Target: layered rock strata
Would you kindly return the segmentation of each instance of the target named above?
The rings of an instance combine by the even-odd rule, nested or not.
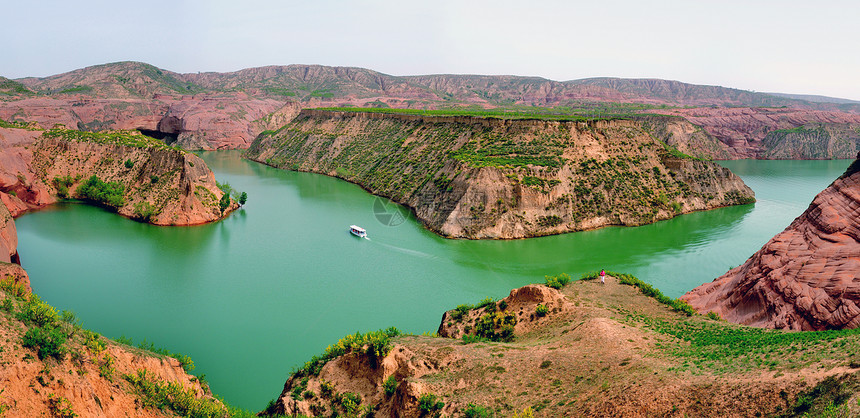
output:
[[[856,328],[860,323],[860,218],[860,160],[856,160],[845,173],[817,196],[804,213],[797,218],[782,232],[773,238],[743,264],[710,283],[703,284],[682,297],[701,313],[715,312],[728,321],[761,327],[797,330],[814,330]]]
[[[538,120],[509,120],[461,116],[443,117],[413,115],[303,110],[291,123],[257,138],[246,155],[253,160],[277,167],[326,174],[354,182],[372,192],[408,206],[428,228],[446,237],[508,239],[555,234],[618,225],[642,225],[693,211],[752,202],[755,196],[739,177],[715,163],[688,157],[651,134],[659,120],[608,120],[581,122]],[[668,120],[674,126],[681,122]]]

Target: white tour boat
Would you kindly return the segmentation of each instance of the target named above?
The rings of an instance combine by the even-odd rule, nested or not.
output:
[[[355,225],[351,225],[350,228],[350,233],[351,233],[356,236],[364,238],[367,238],[367,234],[366,230],[360,227]]]

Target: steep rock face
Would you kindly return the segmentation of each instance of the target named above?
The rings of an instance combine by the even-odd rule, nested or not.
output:
[[[5,204],[0,204],[0,263],[5,263],[18,262],[17,244],[18,244],[17,232],[13,218]]]
[[[814,199],[807,210],[743,264],[710,283],[703,284],[683,296],[694,308],[703,313],[714,311],[728,321],[762,327],[798,330],[812,330],[856,328],[860,323],[860,206],[860,160],[856,160],[844,174]]]
[[[254,122],[273,112],[284,105],[284,101],[262,98],[255,98],[239,93],[229,95],[212,95],[176,96],[160,94],[149,99],[131,98],[95,98],[84,96],[58,97],[32,97],[12,102],[0,102],[0,119],[7,120],[34,121],[44,128],[51,128],[58,124],[71,128],[92,131],[128,129],[137,129],[172,143],[176,141],[188,149],[245,149],[261,130]]]
[[[13,217],[33,208],[40,207],[55,202],[56,198],[50,194],[45,184],[35,175],[30,167],[33,151],[32,146],[43,131],[18,128],[6,128],[0,127],[0,199],[10,211]]]
[[[195,225],[218,220],[223,216],[218,205],[223,193],[216,185],[214,175],[200,158],[192,154],[164,146],[146,146],[140,147],[110,143],[91,142],[74,131],[59,131],[54,135],[49,131],[34,144],[32,170],[51,192],[76,197],[80,186],[95,174],[103,183],[114,182],[123,185],[121,204],[105,203],[120,214],[158,225]],[[228,211],[237,208],[236,202],[231,202]],[[67,184],[57,184],[64,178]]]
[[[713,163],[685,158],[649,133],[659,121],[610,120],[583,122],[490,119],[462,116],[440,117],[304,110],[291,123],[274,132],[259,136],[248,150],[247,157],[276,167],[316,172],[339,177],[410,207],[428,228],[444,236],[459,238],[520,238],[592,229],[610,225],[641,225],[692,211],[754,201],[753,192],[732,172]]]

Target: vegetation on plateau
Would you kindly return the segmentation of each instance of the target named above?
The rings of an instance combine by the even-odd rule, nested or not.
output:
[[[48,138],[57,138],[71,141],[84,142],[91,142],[101,144],[112,144],[140,148],[169,149],[181,150],[181,148],[168,146],[162,141],[144,135],[136,131],[127,131],[123,130],[117,131],[95,132],[91,132],[61,128],[55,128],[47,130],[43,133],[43,137]]]

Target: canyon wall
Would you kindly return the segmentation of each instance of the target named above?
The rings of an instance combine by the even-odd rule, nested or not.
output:
[[[249,158],[275,167],[328,174],[359,184],[372,193],[387,197],[413,209],[419,219],[430,229],[446,237],[507,239],[546,235],[597,228],[610,225],[640,225],[673,217],[679,214],[754,201],[753,192],[732,172],[715,164],[687,156],[649,133],[663,121],[609,120],[581,122],[500,119],[463,116],[434,116],[310,110],[304,110],[291,123],[258,137],[246,153]],[[684,121],[667,119],[673,130]]]
[[[856,328],[860,323],[860,227],[860,160],[855,160],[844,174],[818,195],[803,214],[798,217],[782,232],[773,238],[743,264],[710,283],[703,284],[681,297],[701,313],[715,312],[728,321],[761,327],[797,330],[814,330]]]

